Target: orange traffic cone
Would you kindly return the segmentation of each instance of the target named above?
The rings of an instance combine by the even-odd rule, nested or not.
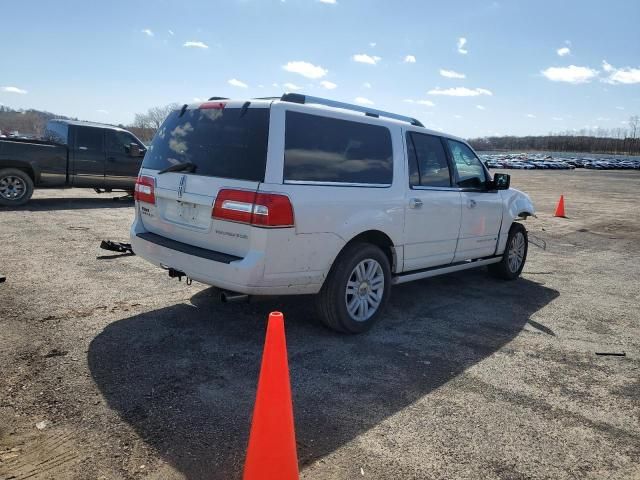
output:
[[[554,216],[557,217],[561,217],[566,218],[565,214],[564,203],[564,197],[562,194],[557,205]]]
[[[289,375],[283,314],[279,312],[272,312],[269,318],[257,391],[243,476],[243,480],[299,480],[291,391]]]

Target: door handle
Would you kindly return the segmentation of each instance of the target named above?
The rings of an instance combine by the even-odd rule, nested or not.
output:
[[[423,203],[421,199],[417,198],[411,198],[409,202],[409,207],[413,209],[418,209],[422,207],[423,205]]]
[[[467,201],[469,202],[467,203],[469,208],[475,208],[477,204],[477,202],[475,200],[471,199]]]

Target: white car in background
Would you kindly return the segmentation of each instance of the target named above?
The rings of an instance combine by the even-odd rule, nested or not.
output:
[[[527,232],[520,220],[536,213],[528,196],[509,187],[510,177],[502,173],[493,177],[464,140],[425,128],[415,119],[363,107],[297,94],[286,94],[279,98],[231,100],[218,98],[199,104],[188,105],[170,114],[157,133],[145,157],[136,186],[136,217],[131,229],[132,248],[137,255],[169,271],[172,276],[181,275],[222,289],[223,300],[245,299],[250,295],[316,294],[321,319],[330,329],[357,334],[369,328],[381,314],[392,285],[485,265],[497,276],[513,280],[521,274],[527,255]]]

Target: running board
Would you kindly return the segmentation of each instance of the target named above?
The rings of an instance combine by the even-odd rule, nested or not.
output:
[[[477,260],[463,262],[444,267],[439,267],[431,268],[419,271],[402,274],[397,276],[392,279],[392,284],[400,284],[412,281],[436,276],[459,271],[478,267],[500,262],[502,258],[501,254],[500,256]]]

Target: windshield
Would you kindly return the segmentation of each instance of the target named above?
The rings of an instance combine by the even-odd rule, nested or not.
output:
[[[269,108],[225,108],[223,109],[202,109],[186,110],[182,116],[178,110],[170,114],[156,134],[144,159],[143,168],[162,170],[170,166],[187,162],[194,164],[193,174],[198,175],[257,181],[264,181],[267,151]]]

